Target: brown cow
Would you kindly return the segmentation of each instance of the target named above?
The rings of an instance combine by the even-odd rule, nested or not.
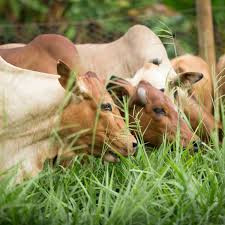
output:
[[[136,140],[129,132],[126,127],[125,123],[111,97],[106,90],[102,81],[94,74],[90,72],[80,76],[75,81],[74,91],[66,91],[65,86],[71,73],[70,68],[61,62],[57,63],[57,70],[61,77],[56,76],[23,69],[11,65],[6,62],[0,57],[0,119],[1,121],[0,126],[1,130],[0,137],[0,172],[4,171],[18,164],[19,168],[18,181],[26,177],[34,176],[41,171],[45,160],[60,155],[66,159],[80,153],[90,154],[102,156],[109,161],[117,161],[115,154],[126,156],[135,154]],[[50,139],[51,134],[53,129],[58,129],[58,134],[62,140],[59,142]],[[102,147],[107,142],[108,147],[106,152],[102,152]],[[73,143],[76,138],[71,142],[67,142],[77,135],[78,140]],[[76,146],[82,147],[79,151],[76,151]],[[60,105],[64,107],[59,111],[58,109]],[[65,146],[60,144],[65,143]]]
[[[165,133],[167,138],[171,142],[176,140],[177,131],[179,130],[180,134],[180,139],[181,143],[184,148],[189,147],[189,149],[196,151],[198,148],[200,143],[199,138],[195,135],[193,133],[184,121],[180,116],[175,106],[169,98],[164,93],[152,86],[149,82],[145,81],[140,81],[138,85],[134,86],[129,82],[123,79],[119,78],[115,78],[115,81],[111,81],[108,86],[112,91],[115,91],[116,95],[120,97],[126,94],[129,98],[129,104],[130,114],[131,121],[134,121],[136,116],[138,116],[142,132],[143,132],[144,141],[145,141],[155,146],[159,146],[163,141]]]
[[[45,34],[38,36],[28,44],[22,47],[12,48],[0,48],[0,56],[5,60],[11,64],[19,67],[25,69],[33,70],[35,71],[53,74],[57,74],[57,62],[59,59],[66,63],[69,67],[76,71],[79,71],[79,75],[84,73],[80,66],[80,62],[78,54],[76,48],[73,43],[66,38],[60,35],[52,34]]]
[[[187,54],[185,55],[174,58],[171,62],[176,72],[180,75],[184,73],[188,75],[188,73],[194,73],[198,72],[203,74],[203,78],[198,82],[192,85],[189,90],[189,96],[184,96],[179,92],[178,97],[185,113],[190,119],[193,130],[194,129],[198,128],[200,121],[203,125],[202,132],[202,136],[205,140],[209,134],[217,127],[222,128],[221,124],[216,122],[212,114],[213,109],[212,108],[212,99],[213,93],[212,89],[213,87],[209,67],[205,61],[200,57]]]

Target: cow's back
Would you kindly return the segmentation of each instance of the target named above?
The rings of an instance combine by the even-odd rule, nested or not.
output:
[[[128,30],[122,37],[115,41],[110,43],[102,44],[84,44],[76,45],[81,61],[81,65],[86,71],[90,70],[95,72],[101,75],[106,79],[111,75],[115,75],[124,78],[132,78],[137,71],[139,69],[147,62],[151,61],[156,58],[158,58],[163,62],[159,65],[166,74],[175,74],[173,69],[168,58],[166,51],[160,39],[147,27],[143,25],[135,25]]]
[[[67,64],[71,68],[78,71],[83,71],[80,67],[79,56],[78,56],[76,48],[71,41],[64,37],[60,35],[52,34],[46,34],[38,36],[28,44],[20,47],[12,48],[8,46],[1,48],[0,46],[0,56],[8,62],[13,65],[21,68],[41,72],[49,73],[53,74],[57,74],[57,64],[58,60],[61,60]]]

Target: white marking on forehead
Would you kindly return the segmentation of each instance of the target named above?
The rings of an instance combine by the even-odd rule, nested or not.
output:
[[[137,89],[137,93],[140,99],[141,103],[145,105],[147,102],[146,94],[146,90],[142,87],[140,87]]]
[[[161,64],[159,66],[153,65],[149,63],[145,63],[145,65],[137,71],[133,78],[128,80],[135,86],[142,80],[148,81],[149,83],[155,87],[155,88],[160,89],[164,88],[165,90],[167,78],[170,70],[171,70],[169,66]],[[147,66],[148,65],[150,66]]]

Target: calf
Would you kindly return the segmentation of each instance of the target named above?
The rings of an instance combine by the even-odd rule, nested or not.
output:
[[[171,142],[175,141],[177,137],[177,132],[179,129],[180,135],[180,139],[181,143],[184,148],[188,147],[190,149],[196,151],[198,148],[199,139],[190,129],[184,121],[180,116],[175,106],[169,98],[162,92],[154,87],[148,82],[144,81],[140,81],[135,87],[129,82],[123,79],[114,77],[114,81],[110,81],[108,88],[115,92],[117,96],[121,97],[125,95],[129,97],[129,103],[130,115],[131,121],[135,121],[137,116],[140,123],[141,129],[143,133],[144,140],[154,146],[159,146],[163,141],[164,135],[166,134],[167,139]]]
[[[188,91],[190,96],[183,98],[180,94],[180,100],[185,113],[190,119],[193,129],[196,129],[201,121],[203,125],[202,134],[203,138],[207,138],[210,133],[217,127],[220,129],[222,128],[221,124],[216,122],[214,117],[212,113],[213,109],[212,104],[213,88],[211,76],[209,67],[205,61],[200,57],[187,54],[185,55],[174,58],[171,62],[176,72],[181,76],[185,73],[185,74],[192,73],[202,73],[203,77],[200,81],[194,84],[190,87]]]
[[[185,73],[188,75],[188,73],[196,73],[196,72],[203,75],[202,79],[199,82],[195,83],[190,87],[189,92],[195,97],[199,104],[203,105],[205,110],[209,112],[212,112],[212,105],[213,87],[210,72],[209,66],[207,64],[202,58],[192,55],[189,54],[177,57],[170,61],[174,69],[178,74],[180,76]]]
[[[198,128],[201,122],[203,125],[201,131],[201,136],[204,140],[208,140],[209,134],[217,127],[221,131],[221,124],[216,122],[212,114],[212,83],[208,65],[200,57],[189,55],[186,55],[175,58],[171,62],[174,68],[178,75],[171,77],[166,77],[166,81],[163,86],[160,90],[166,93],[173,100],[186,115],[190,118],[190,122],[194,130]],[[150,62],[146,62],[142,68],[138,70],[134,77],[128,80],[135,86],[141,80],[145,80],[152,84],[156,87],[158,87],[163,79],[158,79],[159,76],[164,76],[160,71],[158,63]]]
[[[135,138],[128,132],[125,124],[117,108],[114,104],[112,99],[106,90],[102,81],[94,74],[90,72],[83,75],[76,79],[74,89],[67,92],[66,88],[71,71],[68,66],[61,62],[57,63],[57,71],[61,77],[55,75],[42,73],[18,68],[7,63],[0,57],[0,119],[1,121],[0,126],[1,130],[0,137],[0,171],[2,172],[18,164],[19,169],[17,177],[18,182],[25,178],[34,176],[41,171],[45,160],[60,155],[67,158],[75,155],[81,153],[97,155],[103,155],[104,159],[111,161],[117,161],[117,157],[115,154],[126,156],[134,154],[135,150],[136,142]],[[61,141],[57,142],[51,134],[57,128]],[[77,134],[79,137],[77,143],[74,138],[72,143],[67,144],[68,141]],[[106,152],[102,152],[102,147],[106,142],[108,147]],[[78,152],[73,149],[80,144],[82,148]],[[64,106],[59,110],[59,105]],[[64,142],[65,146],[60,144]]]

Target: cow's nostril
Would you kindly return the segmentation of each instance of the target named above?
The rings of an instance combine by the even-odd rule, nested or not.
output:
[[[202,146],[202,142],[200,141],[194,141],[193,144],[193,148],[194,152],[198,152],[199,148]]]
[[[137,145],[137,143],[135,142],[133,142],[133,148],[136,149]]]
[[[198,152],[198,144],[197,143],[193,143],[193,146],[194,152]]]

